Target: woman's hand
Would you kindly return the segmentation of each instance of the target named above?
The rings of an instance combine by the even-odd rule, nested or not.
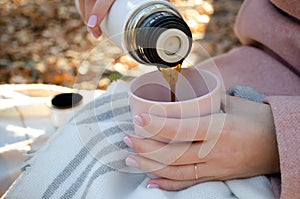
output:
[[[225,113],[219,113],[203,117],[187,119],[178,119],[162,118],[152,115],[143,114],[135,117],[135,123],[140,126],[136,130],[137,135],[142,134],[146,131],[153,136],[149,138],[134,136],[129,136],[124,139],[125,143],[136,151],[139,155],[130,155],[126,160],[126,165],[135,167],[159,177],[148,182],[148,188],[158,187],[165,190],[180,190],[201,182],[217,180],[226,180],[236,178],[242,178],[279,172],[279,160],[275,132],[271,110],[267,104],[253,102],[236,97],[227,96],[227,104],[224,105]],[[169,144],[160,140],[169,141]]]
[[[87,26],[89,32],[96,38],[100,37],[102,33],[99,26],[102,21],[108,12],[110,8],[114,1],[115,0],[77,0],[75,1],[79,1],[79,5],[81,14],[83,20]]]

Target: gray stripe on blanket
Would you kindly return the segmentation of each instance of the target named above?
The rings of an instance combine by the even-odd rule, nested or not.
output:
[[[95,123],[107,120],[122,114],[129,113],[130,109],[129,106],[124,106],[122,107],[116,108],[112,110],[108,111],[98,115],[90,117],[76,123],[77,125],[88,124]]]
[[[94,108],[94,109],[104,105],[108,103],[111,103],[118,100],[121,100],[128,97],[128,93],[127,92],[123,92],[121,93],[117,93],[113,95],[101,96],[101,100],[97,100],[97,99],[91,102],[86,105],[85,105],[84,109],[80,109],[76,114],[75,118],[82,114],[83,113],[89,110]]]
[[[52,182],[44,193],[43,198],[50,198],[58,189],[60,185],[66,181],[75,170],[83,161],[87,156],[88,150],[93,148],[102,140],[106,137],[113,135],[117,133],[121,133],[125,130],[119,126],[115,126],[111,128],[99,133],[88,141],[87,145],[81,149],[69,163]],[[89,189],[95,180],[106,173],[113,171],[120,168],[124,168],[125,164],[123,159],[107,163],[104,165],[102,165],[98,168],[90,175],[89,175],[92,171],[94,166],[96,165],[97,159],[95,158],[89,162],[85,168],[80,174],[75,181],[65,192],[60,198],[71,198],[75,196],[75,195],[83,185],[86,181],[86,185],[84,191],[81,196],[83,199],[87,194]],[[92,117],[86,118],[77,123],[78,125],[85,124],[89,124],[101,122],[106,121],[114,117],[130,112],[129,105],[125,106],[116,108],[110,105],[111,110]],[[227,92],[232,95],[242,97],[251,100],[256,101],[260,101],[263,99],[264,95],[260,93],[253,89],[246,87],[237,87]],[[102,148],[96,156],[96,157],[100,157],[107,156],[114,152],[127,148],[127,145],[122,141],[118,141],[111,145],[106,147]],[[105,96],[104,102],[102,97],[88,108],[90,109],[96,106],[95,104],[100,105],[96,107],[100,107],[107,103],[119,98],[112,98],[112,96]],[[132,123],[127,123],[128,130],[133,131],[133,127]],[[127,92],[126,95],[125,97],[128,97]],[[130,117],[130,114],[127,115]]]
[[[76,180],[69,188],[61,198],[67,199],[68,198],[72,198],[80,188],[83,184],[86,179],[94,166],[98,160],[97,158],[93,158],[93,159],[79,176]],[[118,169],[124,168],[125,166],[124,160],[123,159],[121,160],[115,161],[107,163],[98,168],[96,172],[91,176],[93,177],[89,180],[88,187],[93,183],[93,180],[91,182],[91,179],[97,179],[93,176],[99,176],[111,171]],[[96,157],[103,157],[106,155],[108,155],[113,152],[118,151],[118,149],[124,149],[129,147],[122,141],[121,141],[119,142],[118,142],[103,148],[99,153],[97,153]]]
[[[129,131],[133,131],[133,125],[131,124],[120,124],[122,125],[112,127],[103,131],[104,132],[100,132],[90,139],[85,146],[81,148],[81,149],[75,156],[59,174],[52,182],[48,187],[44,193],[42,198],[50,198],[64,181],[68,178],[83,161],[86,158],[89,151],[88,149],[91,149],[95,146],[102,140],[106,137],[112,136],[112,135],[120,133],[127,130]]]
[[[120,160],[118,161],[112,162],[107,166],[108,165],[103,165],[96,170],[89,179],[89,181],[88,181],[84,191],[81,197],[83,199],[85,199],[89,189],[95,180],[99,177],[105,173],[109,172],[110,171],[117,170],[113,168],[116,168],[121,169],[125,167],[126,167],[125,162],[124,160]]]

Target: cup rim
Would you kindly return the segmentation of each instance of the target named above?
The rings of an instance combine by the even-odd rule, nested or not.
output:
[[[160,71],[153,71],[145,74],[141,76],[137,77],[130,82],[129,90],[128,92],[129,98],[132,97],[144,102],[154,104],[172,105],[177,104],[189,103],[196,100],[200,100],[208,97],[217,92],[220,87],[220,79],[213,73],[209,71],[201,69],[195,68],[199,73],[205,73],[211,76],[215,79],[216,83],[216,85],[212,90],[205,94],[191,99],[179,101],[171,102],[166,102],[150,100],[142,98],[134,94],[134,92],[132,92],[132,87],[135,82],[139,80],[138,79],[145,75],[151,75],[151,74],[159,72]],[[189,68],[183,68],[180,70],[187,70],[191,68]]]

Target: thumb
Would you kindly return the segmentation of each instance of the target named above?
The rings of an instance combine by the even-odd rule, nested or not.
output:
[[[221,107],[221,112],[227,113],[228,111],[228,99],[230,96],[224,93],[225,94],[221,94],[221,106],[220,109]]]
[[[222,96],[221,94],[221,111],[225,113],[231,113],[235,111],[236,111],[237,107],[243,106],[243,105],[247,100],[244,99],[239,97],[233,96],[227,94],[223,94]]]

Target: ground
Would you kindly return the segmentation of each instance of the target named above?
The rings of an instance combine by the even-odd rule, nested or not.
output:
[[[121,50],[109,43],[103,38],[96,40],[88,33],[74,5],[73,0],[67,0],[63,1],[55,0],[0,0],[0,84],[36,83],[53,84],[69,87],[75,86],[85,89],[106,89],[111,82],[121,77],[129,71],[135,68],[138,64],[129,57],[121,52]],[[202,46],[208,52],[209,56],[215,56],[226,52],[240,45],[236,37],[233,32],[233,27],[236,16],[242,0],[193,0],[200,3],[197,8],[197,12],[201,12],[202,21],[199,27],[204,34],[195,41]],[[183,2],[179,0],[172,0],[177,4]],[[97,50],[94,49],[98,46]]]

